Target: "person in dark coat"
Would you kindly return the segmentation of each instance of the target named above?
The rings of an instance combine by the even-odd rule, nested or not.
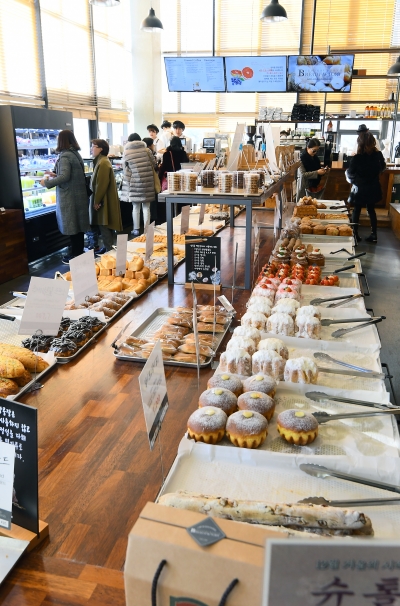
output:
[[[162,162],[159,168],[159,175],[161,186],[163,183],[163,179],[165,180],[168,172],[176,172],[181,170],[181,163],[189,162],[188,156],[182,145],[181,139],[177,136],[172,136],[170,143],[163,155]],[[165,204],[160,204],[158,207],[158,220],[164,222],[166,221],[166,213]],[[178,210],[184,205],[179,203],[177,206]]]
[[[58,136],[58,142],[56,150],[59,154],[55,167],[55,173],[47,173],[51,178],[41,180],[41,185],[48,189],[56,187],[56,216],[59,229],[62,234],[70,236],[71,244],[70,257],[63,257],[63,263],[68,264],[70,259],[84,253],[84,236],[89,227],[89,214],[84,167],[82,159],[79,153],[80,147],[72,131],[63,129]]]
[[[357,141],[357,154],[351,158],[350,165],[346,172],[346,176],[353,186],[352,191],[352,201],[354,205],[352,217],[352,222],[358,224],[362,207],[366,206],[371,222],[371,234],[365,241],[377,243],[377,219],[375,209],[375,205],[382,199],[382,191],[379,176],[386,169],[386,165],[383,155],[376,147],[376,141],[373,135],[368,131],[360,131]],[[354,225],[354,232],[357,242],[361,240],[358,233],[358,225]]]

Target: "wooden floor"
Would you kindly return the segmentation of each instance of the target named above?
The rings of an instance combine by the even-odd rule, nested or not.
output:
[[[181,286],[169,287],[165,279],[141,299],[74,363],[57,367],[45,380],[43,389],[24,397],[20,400],[38,408],[39,424],[39,472],[40,518],[50,525],[50,538],[33,553],[26,555],[0,589],[0,604],[40,606],[55,604],[114,605],[124,604],[123,571],[128,534],[146,502],[154,500],[162,483],[162,476],[158,444],[152,453],[149,449],[139,391],[138,378],[143,365],[114,360],[110,345],[122,327],[132,319],[132,329],[137,326],[157,307],[191,304],[191,294]],[[202,370],[199,388],[196,370],[165,366],[169,405],[161,436],[164,470],[168,471],[176,455],[178,444],[185,432],[187,418],[197,406],[198,394],[205,389],[211,370]],[[222,274],[224,283],[231,283],[235,242],[239,243],[238,284],[243,284],[244,229],[226,229],[221,233],[223,256]],[[248,297],[248,291],[237,291],[234,305],[241,316]],[[262,249],[264,256],[272,245],[272,231],[262,230]],[[199,303],[212,303],[212,293],[198,293]],[[274,214],[264,211],[261,221],[272,222]],[[183,281],[183,267],[176,274],[177,281]],[[232,292],[225,289],[224,293],[230,298]],[[243,223],[244,216],[237,221]]]

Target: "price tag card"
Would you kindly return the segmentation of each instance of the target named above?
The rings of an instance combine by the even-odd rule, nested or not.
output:
[[[117,241],[116,264],[116,276],[124,275],[126,271],[127,250],[128,234],[117,235]]]
[[[198,225],[199,225],[203,224],[205,215],[206,206],[205,204],[201,204],[200,207],[199,218]]]
[[[218,299],[226,310],[230,313],[236,313],[235,309],[233,307],[229,302],[227,298],[223,295],[221,296],[219,296]]]
[[[11,529],[12,509],[13,495],[14,473],[15,445],[1,441],[0,444],[0,527],[8,529]]]
[[[360,540],[354,538],[350,541],[345,539],[307,541],[294,539],[288,542],[274,539],[267,542],[265,560],[263,606],[303,606],[307,605],[318,606],[322,604],[348,606],[370,606],[381,604],[398,604],[400,596],[400,576],[399,543],[394,541]],[[282,569],[290,583],[282,583]]]
[[[190,206],[188,205],[183,207],[181,213],[181,228],[180,235],[182,235],[186,234],[189,229],[189,224]]]
[[[221,239],[218,237],[208,237],[204,243],[195,243],[191,244],[191,239],[195,239],[187,236],[185,250],[186,257],[185,280],[186,283],[193,282],[204,285],[221,285]]]
[[[58,334],[60,324],[68,294],[70,285],[68,281],[50,279],[46,278],[32,277],[30,283],[18,333],[18,334],[31,335],[40,329],[43,334],[51,336]]]
[[[145,258],[146,262],[149,260],[153,253],[154,247],[154,236],[155,222],[153,222],[147,227],[146,237]]]
[[[87,296],[94,296],[98,291],[98,287],[96,275],[94,256],[93,250],[90,251],[70,260],[70,267],[74,293],[74,299],[76,304],[79,304],[83,302]]]
[[[150,448],[152,450],[168,407],[168,401],[164,368],[162,352],[160,342],[158,341],[148,359],[139,377],[139,382],[144,413]]]

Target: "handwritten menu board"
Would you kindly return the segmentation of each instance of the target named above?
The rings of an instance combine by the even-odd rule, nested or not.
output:
[[[15,446],[14,487],[12,502],[12,523],[22,527],[37,534],[39,530],[38,495],[38,447],[37,424],[37,409],[14,401],[0,398],[0,441]]]
[[[195,238],[186,237],[186,283],[194,282],[196,284],[200,284],[205,286],[210,285],[221,285],[221,239],[218,237],[202,238],[204,242],[199,242],[199,237]],[[191,240],[196,240],[192,244]]]

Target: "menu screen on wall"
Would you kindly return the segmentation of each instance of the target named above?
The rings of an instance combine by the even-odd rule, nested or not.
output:
[[[222,57],[165,57],[165,64],[169,92],[225,92],[224,61]]]
[[[227,92],[286,92],[287,66],[287,56],[257,56],[247,57],[239,56],[237,57],[225,57],[225,68],[227,87]]]
[[[326,55],[318,56],[315,55],[311,56],[289,56],[288,73],[288,92],[299,92],[346,93],[351,91],[352,77],[354,61],[354,55]]]

